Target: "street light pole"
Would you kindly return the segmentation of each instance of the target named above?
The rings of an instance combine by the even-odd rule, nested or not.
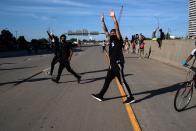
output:
[[[159,18],[160,17],[156,16],[155,17],[157,21],[158,29],[159,27]]]

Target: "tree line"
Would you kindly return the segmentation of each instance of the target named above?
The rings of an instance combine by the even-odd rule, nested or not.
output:
[[[38,39],[32,39],[30,42],[26,40],[24,36],[19,36],[17,39],[9,30],[5,29],[1,31],[0,38],[0,51],[5,51],[22,50],[28,50],[26,51],[30,52],[34,51],[35,53],[40,49],[49,49],[49,42],[48,40],[44,38]]]

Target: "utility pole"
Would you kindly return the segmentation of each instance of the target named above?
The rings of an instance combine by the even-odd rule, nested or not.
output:
[[[159,18],[160,17],[156,16],[155,17],[157,21],[157,26],[159,29]]]

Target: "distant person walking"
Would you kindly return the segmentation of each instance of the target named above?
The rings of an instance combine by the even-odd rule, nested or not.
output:
[[[160,34],[159,37],[158,39],[157,37],[158,46],[161,50],[162,44],[162,40],[165,39],[165,35],[163,31],[161,30],[163,29],[159,29]]]
[[[73,45],[69,43],[66,42],[66,37],[65,35],[61,35],[60,38],[61,43],[60,50],[60,59],[59,61],[60,63],[58,71],[58,74],[56,78],[52,78],[53,81],[57,83],[59,82],[60,78],[61,75],[64,68],[66,68],[68,72],[72,73],[77,79],[78,80],[78,84],[79,82],[80,84],[81,76],[79,75],[71,68],[70,63],[72,56],[73,52],[72,49]]]
[[[104,32],[109,42],[109,53],[110,63],[110,67],[108,70],[107,75],[105,79],[105,82],[102,89],[101,90],[98,94],[92,94],[92,97],[99,101],[103,101],[104,99],[103,97],[106,92],[108,89],[111,81],[116,77],[118,78],[121,84],[122,84],[121,77],[122,75],[122,79],[129,94],[126,96],[128,96],[125,102],[126,103],[133,103],[135,100],[127,83],[124,76],[124,58],[122,48],[123,50],[123,40],[120,31],[117,19],[116,18],[115,13],[112,9],[109,14],[112,18],[114,22],[115,26],[115,29],[112,29],[109,33],[104,20],[104,16],[102,14],[101,19],[101,21],[103,25]]]
[[[140,54],[139,53],[139,45],[140,47],[139,43],[140,45],[139,40],[139,35],[137,33],[135,36],[135,40],[134,40],[136,47],[136,53]]]
[[[134,53],[136,53],[136,48],[135,39],[135,35],[132,35],[131,41],[132,49],[132,53],[136,54]]]
[[[106,48],[106,44],[107,46],[105,39],[102,44],[102,52],[104,52]]]
[[[139,36],[139,46],[140,44],[139,50],[139,54],[140,58],[144,58],[144,49],[145,45],[144,41],[145,37],[141,34]]]
[[[52,75],[53,73],[54,68],[55,64],[59,61],[60,55],[60,45],[59,38],[52,33],[48,33],[50,32],[48,30],[47,33],[51,42],[51,46],[54,52],[54,56],[51,63],[51,67],[49,75]]]
[[[129,53],[130,48],[130,44],[128,39],[129,38],[125,37],[124,46],[125,52],[128,53]]]

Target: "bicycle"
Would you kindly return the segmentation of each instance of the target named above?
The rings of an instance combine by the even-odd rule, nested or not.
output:
[[[186,82],[184,82],[183,86],[177,90],[174,100],[174,106],[175,110],[179,112],[185,110],[186,108],[189,104],[192,98],[193,93],[193,89],[196,88],[195,84],[196,82],[196,74],[194,70],[193,71],[194,67],[193,66],[187,65],[188,70],[186,78]]]

